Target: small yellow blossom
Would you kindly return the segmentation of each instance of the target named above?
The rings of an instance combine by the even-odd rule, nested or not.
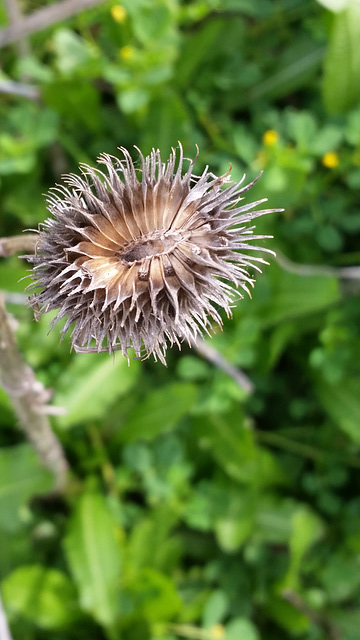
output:
[[[272,146],[276,144],[279,138],[279,134],[276,130],[269,129],[264,133],[263,138],[263,143],[267,146]]]
[[[215,624],[211,629],[210,634],[211,640],[222,640],[225,636],[225,628],[224,626],[220,624]]]
[[[134,49],[133,47],[129,45],[126,45],[120,49],[120,53],[121,57],[125,60],[130,60],[134,55]]]
[[[334,152],[327,152],[322,158],[322,163],[325,167],[330,169],[335,168],[337,167],[339,163],[339,159],[338,155]]]
[[[120,5],[114,5],[111,9],[111,14],[113,18],[116,22],[122,23],[125,19],[127,14],[126,15],[126,11],[124,7]]]

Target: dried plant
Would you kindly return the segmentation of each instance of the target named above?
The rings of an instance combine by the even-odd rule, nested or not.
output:
[[[35,255],[27,257],[33,264],[34,289],[41,288],[30,299],[30,304],[41,314],[53,309],[60,309],[52,325],[67,316],[62,335],[72,326],[72,345],[78,351],[121,351],[125,356],[132,346],[137,357],[152,355],[165,363],[166,347],[186,340],[190,343],[205,332],[209,333],[212,322],[222,325],[219,309],[223,308],[230,317],[232,304],[253,286],[253,277],[248,273],[249,268],[259,271],[259,263],[266,263],[262,257],[254,256],[252,252],[270,250],[250,243],[270,237],[253,235],[254,226],[245,226],[255,218],[276,210],[258,209],[266,200],[242,204],[243,196],[257,180],[243,186],[243,181],[232,183],[228,175],[217,177],[206,168],[200,177],[193,174],[195,158],[185,170],[183,152],[180,144],[178,161],[174,148],[167,162],[162,162],[159,150],[154,150],[146,157],[139,151],[141,168],[136,168],[128,151],[122,147],[123,160],[103,153],[97,161],[105,167],[105,172],[87,165],[81,165],[81,176],[71,174],[64,177],[65,184],[52,189],[47,200],[51,215],[40,228]]]

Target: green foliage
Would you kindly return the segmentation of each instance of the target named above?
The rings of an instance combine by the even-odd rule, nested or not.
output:
[[[4,448],[0,450],[0,512],[2,515],[0,523],[0,527],[7,532],[13,532],[22,527],[22,514],[26,519],[26,506],[28,501],[33,495],[45,492],[51,489],[52,482],[51,475],[45,471],[38,460],[36,455],[30,446],[26,444],[20,444],[14,447]],[[21,511],[25,509],[25,513]]]
[[[359,264],[360,113],[359,2],[349,0],[344,10],[334,14],[316,2],[292,0],[124,0],[123,4],[104,3],[30,37],[30,55],[20,56],[12,45],[3,50],[1,78],[35,84],[42,98],[38,101],[2,94],[0,144],[1,235],[12,235],[39,224],[46,216],[43,193],[82,162],[94,163],[99,152],[116,153],[116,147],[138,145],[145,154],[154,146],[166,156],[179,139],[190,157],[199,144],[198,175],[206,164],[219,176],[232,165],[232,178],[263,176],[250,193],[254,200],[268,197],[270,207],[286,207],[285,212],[258,220],[259,233],[275,236],[265,246],[278,251],[278,262],[270,255],[251,297],[237,302],[233,316],[209,343],[233,366],[243,368],[255,386],[251,394],[188,346],[170,351],[168,366],[101,354],[71,354],[68,336],[59,344],[59,329],[48,332],[48,317],[36,324],[23,304],[27,265],[13,257],[0,263],[0,286],[18,323],[17,336],[23,354],[45,386],[54,390],[53,404],[66,412],[51,419],[71,466],[69,486],[63,496],[52,492],[53,481],[19,431],[5,390],[0,390],[0,589],[14,640],[140,640],[293,640],[358,640],[360,617],[360,503],[358,492],[360,429],[360,312],[358,279],[344,280],[336,270]],[[313,267],[295,270],[281,256]],[[0,23],[6,24],[5,9],[0,5]],[[23,11],[34,11],[33,3],[25,1]]]
[[[78,588],[81,607],[88,612],[103,626],[111,628],[114,624],[118,615],[117,588],[121,574],[121,552],[116,534],[116,521],[107,506],[104,498],[100,493],[92,491],[85,491],[75,506],[64,540],[64,552],[72,575]]]

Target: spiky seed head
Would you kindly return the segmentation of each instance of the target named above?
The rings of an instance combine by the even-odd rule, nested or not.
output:
[[[27,257],[34,265],[32,287],[36,290],[29,303],[42,314],[53,309],[59,309],[52,325],[62,318],[67,317],[62,335],[73,325],[71,336],[76,351],[120,351],[126,356],[132,346],[137,357],[152,355],[164,363],[167,347],[185,340],[190,343],[210,329],[212,323],[223,324],[219,311],[222,307],[229,317],[235,299],[241,298],[255,284],[247,268],[259,270],[259,264],[266,261],[252,252],[269,250],[250,243],[270,236],[253,235],[254,227],[246,225],[255,218],[274,210],[259,209],[266,199],[246,204],[242,204],[243,196],[255,183],[230,182],[230,176],[217,177],[206,168],[200,177],[192,174],[196,157],[184,168],[183,150],[179,144],[179,158],[173,148],[166,163],[162,162],[159,150],[154,150],[146,157],[138,150],[141,166],[137,170],[127,149],[121,147],[122,159],[103,154],[97,160],[106,170],[80,165],[81,176],[71,174],[64,177],[64,184],[51,189],[47,199],[48,209],[52,215],[40,226],[35,255]]]

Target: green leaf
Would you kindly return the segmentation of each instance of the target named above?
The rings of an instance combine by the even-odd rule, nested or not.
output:
[[[278,596],[270,596],[266,607],[268,615],[275,620],[280,627],[286,630],[291,634],[290,637],[293,637],[295,633],[299,635],[309,629],[311,623],[308,617],[303,613],[297,610],[294,605],[286,601],[283,597]]]
[[[304,556],[314,543],[318,541],[323,534],[324,530],[323,524],[316,514],[312,512],[309,508],[301,506],[294,514],[292,518],[292,531],[289,543],[290,551],[290,566],[284,582],[285,587],[295,590],[298,588],[299,573],[301,569],[302,560]]]
[[[292,524],[293,518],[297,511],[298,506],[293,500],[276,498],[275,496],[266,495],[258,500],[256,506],[254,534],[257,541],[275,544],[288,544],[291,536],[293,527]]]
[[[180,378],[187,381],[196,381],[208,378],[211,371],[209,364],[203,360],[194,356],[184,356],[180,358],[177,367],[177,372]]]
[[[225,640],[260,640],[260,636],[258,631],[254,624],[250,620],[246,618],[237,618],[228,623],[226,629]]]
[[[78,354],[72,361],[66,373],[59,382],[59,386],[54,400],[55,404],[65,407],[67,411],[66,415],[58,419],[59,426],[70,427],[80,422],[100,419],[105,415],[109,407],[119,398],[134,387],[139,373],[139,363],[133,360],[129,366],[126,358],[120,357],[113,360],[109,354],[94,354]]]
[[[360,377],[344,378],[335,384],[330,384],[324,379],[316,381],[316,390],[319,398],[325,410],[337,424],[356,444],[360,444],[360,396],[359,392],[360,386]]]
[[[350,114],[349,112],[347,124],[345,131],[345,136],[347,140],[350,144],[355,146],[360,144],[360,109],[359,107],[353,111]]]
[[[0,527],[7,531],[16,531],[22,527],[22,510],[33,495],[43,493],[47,491],[52,487],[53,481],[51,475],[41,464],[37,456],[29,444],[23,444],[13,447],[3,448],[0,453]]]
[[[173,39],[176,34],[172,29],[174,22],[174,17],[171,11],[169,2],[166,0],[159,0],[150,3],[142,0],[124,0],[123,4],[131,16],[133,23],[133,30],[138,40],[146,46],[153,46],[164,40],[166,41],[171,35]]]
[[[358,608],[352,610],[349,608],[345,609],[332,610],[329,615],[330,620],[332,621],[336,629],[339,629],[340,637],[346,640],[358,640],[359,636],[360,618],[360,612]]]
[[[117,92],[117,102],[121,111],[126,114],[131,114],[142,110],[149,100],[149,93],[144,89],[140,87],[131,87],[127,88],[123,88]]]
[[[326,590],[329,601],[333,603],[349,600],[353,596],[357,595],[360,585],[360,559],[359,555],[348,555],[343,551],[340,552],[328,558],[326,563],[320,573],[320,581]]]
[[[95,53],[94,49],[87,40],[82,38],[71,30],[63,28],[60,28],[55,31],[53,38],[53,48],[56,58],[56,64],[61,73],[69,76],[73,74],[77,69],[81,69],[94,57]]]
[[[173,582],[170,578],[154,569],[145,568],[136,576],[136,580],[131,589],[131,593],[134,598],[137,605],[143,615],[151,622],[168,621],[181,610],[182,603]]]
[[[360,49],[359,45],[360,39],[360,4],[355,0],[349,2],[347,8],[333,18],[334,22],[329,46],[324,65],[323,98],[326,107],[329,113],[344,112],[357,104],[360,98]]]
[[[69,579],[65,574],[56,569],[51,569],[38,565],[20,567],[7,576],[2,583],[2,593],[5,606],[11,617],[22,616],[30,620],[40,627],[46,629],[56,629],[71,624],[80,614],[77,603],[76,591]]]
[[[249,537],[252,532],[254,525],[254,514],[252,508],[245,504],[241,513],[237,514],[237,517],[232,516],[217,518],[215,521],[214,529],[217,540],[221,549],[228,553],[233,553],[239,549]]]
[[[224,618],[228,613],[229,607],[229,599],[226,593],[220,589],[212,592],[205,605],[203,613],[202,621],[202,625],[206,628],[210,628],[216,624],[221,623]]]
[[[126,552],[126,577],[130,576],[144,568],[152,568],[167,573],[170,571],[180,555],[179,540],[172,532],[175,521],[174,515],[172,511],[166,507],[160,508],[152,511],[151,517],[140,520],[129,536]]]
[[[173,429],[182,417],[187,414],[196,401],[197,393],[195,385],[183,383],[173,383],[161,387],[153,391],[145,396],[141,403],[136,406],[130,414],[120,434],[121,439],[125,442],[132,442],[140,438],[147,440],[152,440],[161,433]]]
[[[144,137],[143,144],[146,149],[150,149],[153,147],[159,148],[162,152],[167,154],[169,149],[174,145],[174,141],[181,140],[186,150],[186,142],[191,136],[191,131],[185,106],[182,98],[170,89],[165,89],[160,100],[157,96],[150,104],[144,125]],[[191,147],[191,154],[193,151],[193,147]]]
[[[251,305],[251,311],[259,317],[263,326],[267,326],[288,320],[292,318],[299,318],[305,315],[316,313],[338,301],[340,296],[338,279],[331,277],[312,275],[303,276],[290,273],[273,264],[270,270],[259,279],[255,288],[252,301],[242,300],[242,309],[247,305]]]
[[[99,493],[93,492],[86,492],[81,497],[74,510],[64,542],[64,547],[69,567],[79,590],[81,606],[101,624],[107,627],[111,627],[119,617],[118,596],[122,564],[117,524],[112,515],[103,496]]]
[[[255,443],[254,434],[244,421],[244,417],[239,409],[225,414],[217,414],[209,415],[207,421],[203,417],[193,419],[193,430],[200,446],[204,449],[208,449],[219,465],[229,476],[241,482],[253,484],[258,487],[283,481],[281,470],[277,465],[272,454]]]

